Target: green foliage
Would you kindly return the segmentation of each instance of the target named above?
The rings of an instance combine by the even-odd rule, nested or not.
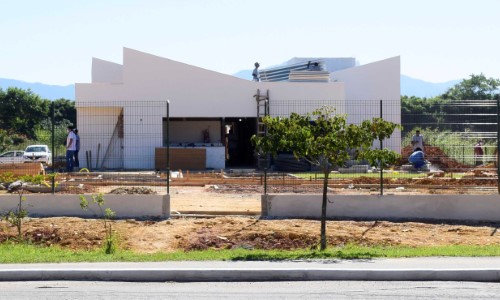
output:
[[[401,156],[397,153],[386,148],[384,149],[367,149],[360,154],[359,158],[365,159],[369,162],[371,166],[376,166],[384,168],[388,167],[398,160]]]
[[[113,254],[116,250],[116,241],[112,229],[112,224],[110,220],[115,217],[116,213],[109,208],[103,209],[103,207],[105,204],[105,200],[103,195],[104,194],[100,193],[95,195],[91,195],[92,203],[96,204],[99,208],[102,216],[105,233],[105,254]],[[80,207],[84,210],[88,210],[89,204],[88,200],[86,199],[85,195],[79,195],[80,203]]]
[[[3,172],[5,173],[0,173],[0,182],[5,183],[9,183],[13,182],[17,180],[17,177],[11,172]]]
[[[65,153],[66,149],[65,146],[67,135],[67,126],[72,124],[67,120],[62,120],[58,125],[54,126],[54,151],[53,156],[57,153]],[[49,120],[45,120],[47,121],[42,122],[42,128],[40,128],[35,131],[36,139],[38,144],[43,144],[48,145],[52,152],[52,129]]]
[[[269,134],[263,137],[253,136],[252,141],[259,155],[271,154],[276,156],[278,152],[292,152],[297,159],[304,158],[313,164],[321,167],[325,172],[329,172],[335,166],[342,166],[350,157],[351,149],[359,149],[360,153],[371,148],[373,141],[388,138],[399,125],[376,117],[372,121],[366,120],[359,125],[352,124],[347,125],[346,116],[334,114],[334,110],[328,107],[324,107],[315,111],[311,114],[303,115],[292,113],[289,118],[267,116],[263,120]]]
[[[56,147],[62,145],[66,134],[65,128],[69,125],[76,125],[76,109],[74,101],[66,99],[60,99],[52,101],[42,99],[31,91],[18,88],[8,88],[6,92],[0,89],[0,151],[10,149],[14,146],[26,145],[35,143],[51,145],[52,115],[52,109],[54,109],[54,123],[56,127],[55,139]]]
[[[53,101],[52,103],[54,106],[55,110],[54,114],[54,118],[56,126],[62,125],[65,129],[67,125],[76,125],[76,111],[75,102],[67,99],[62,98]],[[66,131],[63,132],[66,134]]]
[[[482,73],[478,75],[471,74],[469,79],[464,79],[459,83],[447,90],[441,97],[442,99],[465,100],[491,100],[498,99],[499,94],[500,80],[492,78],[488,78]]]
[[[328,177],[334,166],[342,166],[350,157],[350,152],[355,149],[361,155],[365,155],[371,159],[376,159],[385,164],[393,163],[397,155],[388,150],[380,151],[371,150],[374,140],[382,140],[390,137],[396,128],[401,127],[397,124],[378,118],[363,121],[360,125],[347,124],[347,116],[335,114],[334,108],[324,106],[311,114],[301,115],[292,112],[289,118],[267,116],[263,118],[263,122],[266,127],[267,134],[261,137],[254,135],[251,140],[260,156],[270,154],[275,155],[279,152],[292,152],[297,159],[304,158],[312,164],[320,167],[324,174],[321,222],[321,250],[326,250],[326,214]]]
[[[39,175],[23,175],[19,177],[19,180],[22,180],[23,182],[27,182],[35,184],[42,184],[43,181],[45,181],[45,175],[37,174]]]
[[[474,146],[477,142],[477,139],[471,139],[467,134],[471,130],[466,130],[464,135],[462,132],[456,132],[449,130],[429,129],[424,129],[417,127],[414,129],[419,129],[424,138],[426,144],[432,146],[438,147],[443,151],[451,158],[463,164],[473,166],[475,162],[474,159]],[[496,144],[494,140],[485,140],[483,147],[485,154],[482,159],[484,163],[496,160],[493,155],[496,148]],[[411,131],[402,137],[402,147],[410,145],[413,133]]]
[[[48,106],[44,100],[30,90],[25,90],[11,87],[4,93],[0,93],[0,128],[12,132],[25,135],[30,138],[34,138],[34,130],[39,127],[42,120],[44,120],[48,115]]]

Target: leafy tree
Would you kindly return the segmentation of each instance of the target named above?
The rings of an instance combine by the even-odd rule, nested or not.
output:
[[[53,103],[55,110],[54,116],[56,125],[65,124],[76,125],[76,111],[75,102],[71,100],[60,98],[61,99],[54,100]],[[51,116],[48,117],[51,118]]]
[[[470,74],[470,79],[465,79],[448,90],[443,94],[441,96],[442,99],[462,100],[488,100],[497,99],[499,96],[500,79],[488,78],[482,73],[479,75]]]
[[[315,111],[311,114],[301,115],[293,113],[287,118],[266,116],[263,120],[267,130],[267,135],[260,137],[254,135],[251,139],[260,155],[271,154],[275,156],[281,151],[292,152],[297,159],[304,158],[312,164],[320,167],[324,174],[321,221],[321,235],[320,250],[326,250],[326,216],[328,183],[329,175],[335,166],[342,166],[350,158],[349,154],[351,149],[358,149],[360,155],[374,161],[378,161],[382,164],[390,163],[397,155],[391,155],[392,151],[372,149],[373,140],[382,140],[389,137],[399,125],[376,117],[372,121],[366,120],[358,125],[346,123],[347,116],[334,114],[334,110],[328,107],[324,107]]]
[[[48,114],[48,107],[41,98],[30,90],[26,90],[9,87],[6,92],[0,92],[0,128],[8,131],[9,132],[16,133],[28,136],[30,138],[34,138],[35,129],[39,127],[42,120],[46,118]]]

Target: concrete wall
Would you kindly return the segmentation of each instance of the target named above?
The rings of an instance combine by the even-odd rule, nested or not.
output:
[[[74,194],[57,195],[43,194],[28,194],[25,201],[23,203],[23,207],[29,212],[29,216],[38,217],[65,216],[92,217],[100,217],[98,205],[92,203],[90,195],[86,195],[89,205],[88,211],[81,210],[79,203],[80,203],[79,196]],[[117,218],[170,218],[170,195],[117,195],[105,194],[105,208],[110,208],[115,212]],[[0,213],[4,213],[8,211],[16,209],[19,201],[19,195],[2,195],[0,198]]]
[[[380,197],[376,195],[334,195],[328,197],[333,203],[328,203],[326,215],[330,218],[356,218],[379,219],[425,219],[448,220],[493,221],[500,221],[500,196],[496,195],[389,195]],[[270,217],[305,218],[320,218],[322,195],[293,195],[289,194],[283,195],[262,195],[262,215]]]

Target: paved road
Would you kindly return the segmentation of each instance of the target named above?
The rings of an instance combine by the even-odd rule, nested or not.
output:
[[[268,282],[198,283],[141,283],[119,282],[96,282],[74,281],[34,282],[0,282],[0,299],[104,299],[222,299],[323,299],[368,299],[372,300],[383,299],[500,299],[500,283],[452,282],[383,282],[351,281],[320,281],[298,282]]]

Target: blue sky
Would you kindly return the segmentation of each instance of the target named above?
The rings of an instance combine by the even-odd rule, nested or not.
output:
[[[500,17],[500,0],[423,0],[415,1],[393,0],[310,0],[306,1],[284,0],[105,0],[1,0],[0,34],[0,78],[5,78],[61,85],[90,81],[92,57],[122,63],[122,46],[228,74],[232,74],[244,69],[251,69],[256,60],[264,67],[279,64],[295,56],[354,57],[362,64],[401,55],[401,74],[433,82],[438,82],[466,78],[471,74],[483,73],[489,77],[500,78]]]

